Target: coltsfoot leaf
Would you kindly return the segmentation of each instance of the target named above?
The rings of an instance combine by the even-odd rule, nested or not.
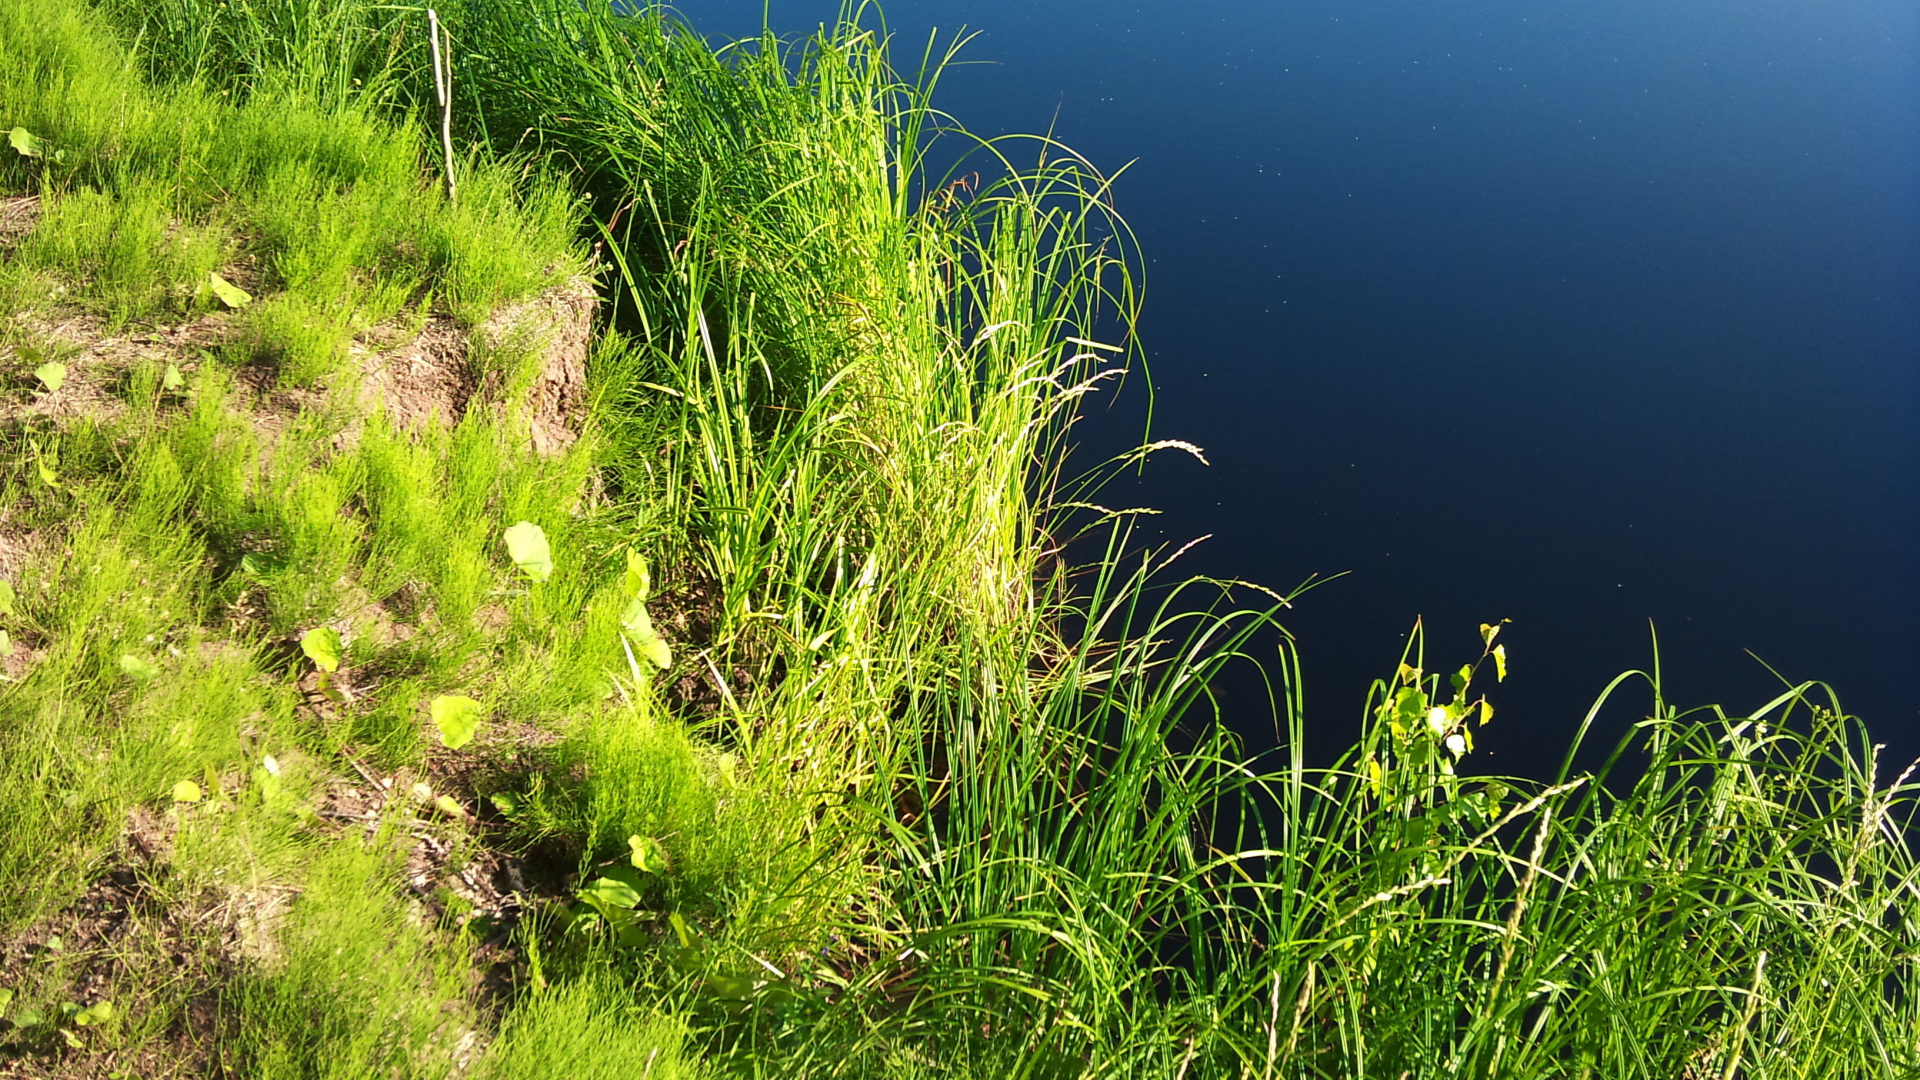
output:
[[[329,626],[321,626],[308,631],[300,640],[302,652],[323,672],[332,673],[337,671],[342,658],[342,640],[338,631]]]
[[[237,309],[245,306],[251,302],[253,296],[245,290],[233,284],[216,272],[210,272],[208,284],[213,294],[229,309]]]
[[[624,590],[631,599],[646,601],[650,594],[650,577],[644,559],[631,549],[626,552],[626,562],[627,566],[623,581]]]
[[[431,717],[439,733],[442,745],[449,749],[458,749],[471,742],[486,711],[481,703],[472,698],[458,695],[442,695],[434,698],[430,706]]]
[[[650,663],[663,670],[671,666],[671,653],[666,641],[652,626],[644,600],[636,598],[630,601],[621,619],[621,628],[636,649]]]
[[[20,155],[31,158],[44,157],[45,142],[22,127],[14,127],[9,134],[9,143]]]
[[[655,838],[639,835],[633,835],[628,838],[631,864],[637,869],[646,873],[661,873],[667,868],[667,861],[664,847]]]
[[[58,362],[49,362],[39,366],[34,372],[35,377],[46,387],[48,393],[57,393],[63,384],[68,370],[65,365]]]
[[[522,521],[504,531],[504,537],[510,556],[518,568],[536,583],[548,580],[554,569],[549,544],[543,530],[533,523]]]

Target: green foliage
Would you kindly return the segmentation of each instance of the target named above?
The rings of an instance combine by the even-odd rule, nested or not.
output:
[[[622,578],[622,589],[628,600],[620,619],[620,628],[628,644],[654,667],[665,669],[671,667],[671,652],[665,640],[653,626],[646,605],[651,586],[650,579],[644,560],[633,550],[626,551],[627,569]],[[635,678],[640,677],[636,667]]]
[[[336,629],[326,626],[320,626],[306,632],[300,639],[300,646],[304,655],[323,673],[332,673],[338,670],[342,660],[344,650],[341,636]]]
[[[45,387],[48,394],[57,393],[64,382],[66,375],[66,366],[57,362],[50,362],[35,368],[34,375]]]
[[[635,1003],[631,989],[604,975],[583,977],[566,984],[526,995],[507,1016],[498,1037],[479,1066],[479,1076],[501,1080],[572,1080],[585,1076],[641,1076],[666,1080],[688,1080],[709,1075],[689,1047],[690,1035],[684,1023]]]
[[[481,703],[471,698],[457,695],[442,695],[434,698],[430,706],[431,718],[438,731],[442,745],[449,749],[459,749],[471,741],[485,715],[485,710]]]
[[[510,558],[527,578],[536,583],[545,582],[552,575],[554,568],[550,548],[544,532],[539,526],[525,521],[521,521],[505,530],[504,537]]]
[[[228,250],[227,230],[216,220],[175,225],[175,205],[162,177],[142,177],[121,182],[113,193],[84,187],[43,197],[43,219],[18,250],[22,268],[59,272],[71,276],[115,325],[167,312],[192,310],[195,296]]]
[[[304,886],[275,938],[279,962],[244,979],[229,996],[238,1032],[219,1049],[226,1067],[250,1075],[297,1077],[444,1076],[457,1039],[444,1034],[463,1017],[443,1006],[463,999],[466,960],[458,940],[440,941],[406,917],[404,901],[394,892],[399,869],[378,849],[343,842],[315,854],[304,875]]]
[[[245,306],[253,300],[249,293],[223,278],[218,272],[209,272],[206,287],[222,304],[231,309],[237,309]]]
[[[254,36],[295,6],[277,2],[234,8],[186,0],[94,10],[70,0],[24,0],[0,16],[0,47],[27,60],[0,74],[0,115],[26,121],[10,135],[16,163],[0,162],[0,185],[41,188],[43,217],[0,277],[0,291],[33,308],[75,298],[104,312],[113,325],[164,315],[192,314],[213,304],[252,311],[253,351],[297,385],[317,385],[340,366],[348,337],[393,317],[408,302],[437,294],[468,324],[482,322],[492,309],[575,273],[574,201],[563,185],[523,160],[508,162],[479,152],[465,165],[465,203],[448,205],[422,170],[420,139],[398,111],[383,119],[375,104],[395,101],[364,82],[392,88],[400,69],[335,86],[337,51],[345,43],[309,22],[294,53],[322,66],[298,77],[273,65],[294,60],[276,47],[238,94],[189,77],[202,57],[148,69],[165,80],[187,76],[171,90],[151,89],[137,71],[146,61],[245,22],[249,48],[266,48],[269,38]],[[255,309],[229,269],[238,237],[245,237],[267,283],[290,294]],[[102,15],[134,24],[138,53],[118,46]],[[363,7],[349,2],[305,5],[321,23]],[[197,24],[143,35],[136,26],[177,19]],[[395,17],[389,10],[373,21],[401,31],[420,13]]]
[[[45,152],[44,142],[23,128],[15,127],[9,132],[9,142],[15,151],[24,157],[35,158],[43,156]]]

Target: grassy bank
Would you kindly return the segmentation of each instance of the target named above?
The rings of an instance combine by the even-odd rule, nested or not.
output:
[[[1492,624],[1481,656],[1425,657],[1419,633],[1353,718],[1303,717],[1292,653],[1249,655],[1286,611],[1252,589],[1171,578],[1065,460],[1074,412],[1134,360],[1135,256],[1095,167],[1041,140],[974,141],[932,107],[940,50],[893,68],[886,43],[851,19],[812,38],[713,45],[658,12],[625,17],[559,0],[465,0],[437,12],[453,94],[442,111],[426,11],[350,0],[21,0],[0,14],[0,130],[0,280],[5,462],[0,522],[0,1076],[1884,1077],[1920,1070],[1911,783],[1810,686],[1742,715],[1675,708],[1638,672],[1607,690],[1648,702],[1604,774],[1529,780],[1468,776],[1508,658]],[[1283,751],[1251,762],[1214,713],[1206,680],[1229,662],[1268,670]],[[1332,769],[1304,766],[1303,739],[1353,739]],[[972,153],[951,175],[929,170],[933,137]]]

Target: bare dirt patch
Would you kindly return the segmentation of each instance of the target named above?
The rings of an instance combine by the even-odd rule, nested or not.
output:
[[[37,196],[0,197],[0,248],[9,248],[17,245],[33,228],[39,219],[41,211],[40,200]]]
[[[530,299],[501,307],[483,326],[465,330],[451,316],[414,313],[361,334],[352,347],[359,385],[341,388],[354,412],[382,409],[398,426],[415,429],[432,422],[448,430],[481,403],[503,409],[495,380],[483,379],[474,364],[474,345],[529,344],[539,352],[540,367],[520,409],[533,450],[544,456],[557,454],[576,442],[584,417],[587,360],[597,299],[590,278],[578,277]],[[50,316],[15,317],[20,338],[41,344],[0,346],[0,365],[28,371],[47,359],[57,359],[67,370],[59,390],[49,391],[31,378],[0,400],[0,422],[37,418],[109,420],[124,414],[128,374],[140,363],[171,364],[189,376],[233,336],[245,313],[215,312],[113,334],[97,314],[72,307]],[[268,453],[281,430],[295,418],[337,404],[334,393],[283,386],[273,365],[246,364],[233,371],[242,404]],[[37,212],[37,200],[0,200],[0,244],[4,244],[6,224]],[[344,450],[356,442],[360,421],[344,419],[335,445]]]
[[[503,308],[482,328],[491,341],[502,342],[518,335],[531,335],[538,343],[543,362],[522,407],[535,451],[545,457],[565,451],[579,436],[586,391],[586,370],[597,298],[590,279],[583,276],[546,291],[531,300]]]
[[[175,323],[155,325],[120,334],[110,334],[97,314],[71,309],[51,318],[21,319],[17,325],[29,337],[45,343],[50,347],[26,349],[17,345],[6,349],[13,364],[30,368],[47,359],[59,360],[66,372],[58,389],[50,391],[35,380],[0,404],[0,421],[17,421],[39,416],[59,420],[83,417],[106,421],[124,412],[127,374],[140,363],[173,364],[184,374],[195,370],[208,351],[216,347],[229,332],[230,316],[225,313],[209,313]]]
[[[46,649],[38,647],[38,634],[15,620],[8,620],[8,639],[0,649],[0,676],[9,681],[19,681],[46,656]],[[41,540],[39,533],[0,520],[0,577],[18,590],[21,571],[37,554]]]
[[[21,570],[34,556],[38,548],[38,535],[36,531],[0,522],[0,577],[15,582]]]
[[[483,376],[472,352],[476,343],[491,348],[532,347],[540,356],[540,366],[521,408],[533,449],[544,457],[562,452],[578,438],[585,403],[586,369],[597,297],[588,278],[579,277],[525,301],[501,307],[485,324],[471,331],[461,329],[451,317],[436,314],[409,337],[391,325],[362,336],[354,348],[360,364],[359,404],[368,412],[381,407],[399,426],[417,428],[430,422],[449,430],[475,406],[499,406],[497,376]]]
[[[149,813],[137,811],[129,820],[117,852],[73,903],[10,939],[0,940],[0,983],[20,993],[0,1030],[0,1078],[182,1077],[208,1075],[211,1039],[217,1016],[214,994],[230,969],[232,924],[218,904],[178,904],[155,887],[158,855],[170,844],[170,823]],[[105,1030],[58,1020],[63,1007],[89,1007],[108,1001],[119,1018]],[[133,1021],[157,1022],[158,1031],[131,1049],[113,1049],[112,1027]],[[20,1024],[32,1012],[45,1018],[39,1023]]]
[[[478,386],[468,355],[467,337],[449,316],[435,316],[410,340],[398,347],[365,355],[361,362],[360,402],[368,411],[380,407],[400,426],[417,427],[431,422],[449,430],[463,418]],[[360,352],[380,342],[380,335],[371,335],[357,348]]]

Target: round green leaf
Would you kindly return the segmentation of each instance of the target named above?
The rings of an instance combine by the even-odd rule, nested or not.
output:
[[[198,803],[203,797],[203,792],[199,785],[191,780],[181,780],[172,787],[171,796],[173,801],[181,803]]]
[[[343,648],[341,636],[336,629],[322,625],[309,631],[301,638],[300,644],[303,652],[320,670],[331,673],[337,671],[341,661]]]
[[[543,530],[533,523],[522,521],[504,531],[504,537],[510,556],[521,571],[534,582],[544,582],[550,577],[554,569],[549,545]]]
[[[27,157],[40,157],[44,155],[45,147],[44,141],[35,136],[22,127],[14,127],[9,134],[9,144],[21,155]]]
[[[124,674],[141,681],[146,681],[160,675],[160,668],[153,662],[133,654],[122,654],[119,658],[118,664]]]
[[[56,362],[50,362],[40,365],[34,372],[35,377],[41,381],[49,393],[56,393],[62,386],[67,373],[66,365]]]
[[[442,745],[450,749],[459,749],[471,741],[486,713],[481,703],[471,698],[457,695],[442,695],[433,699],[430,708],[433,721],[439,732]]]

